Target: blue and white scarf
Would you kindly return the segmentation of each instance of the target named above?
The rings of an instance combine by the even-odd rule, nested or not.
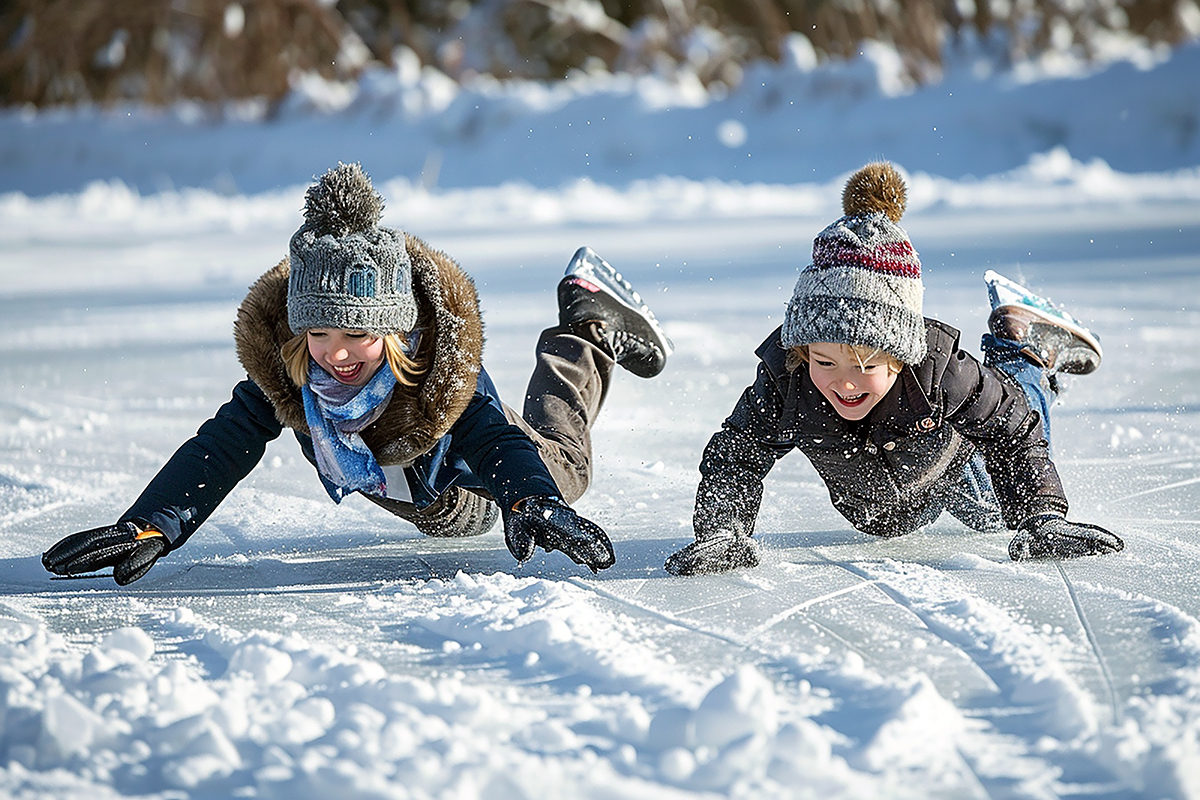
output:
[[[348,494],[358,491],[386,497],[387,489],[385,474],[359,433],[383,413],[397,383],[392,371],[385,362],[368,384],[360,388],[343,384],[310,359],[307,384],[301,388],[306,419],[312,437],[319,474],[330,497],[338,503]]]

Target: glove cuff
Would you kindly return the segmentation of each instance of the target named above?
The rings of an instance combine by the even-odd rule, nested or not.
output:
[[[1065,515],[1058,512],[1043,512],[1026,517],[1018,526],[1018,530],[1033,530],[1048,521],[1054,519],[1065,519]]]
[[[545,502],[551,502],[566,505],[560,496],[554,495],[533,495],[521,499],[515,502],[510,509],[511,513],[520,513],[524,508],[527,502],[534,500]]]

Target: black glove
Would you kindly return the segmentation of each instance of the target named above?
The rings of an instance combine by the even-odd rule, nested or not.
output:
[[[118,585],[126,585],[144,576],[167,548],[167,538],[156,530],[141,531],[131,522],[126,522],[71,534],[58,542],[43,554],[42,561],[44,568],[57,575],[73,575],[95,571],[108,567],[113,567],[113,577]]]
[[[578,515],[558,497],[535,496],[519,501],[505,520],[505,539],[508,549],[520,564],[531,558],[537,545],[547,551],[560,550],[578,564],[586,565],[594,572],[611,567],[615,562],[615,555],[609,538],[598,525]]]
[[[1124,544],[1121,538],[1106,529],[1094,525],[1070,522],[1056,514],[1044,514],[1025,520],[1008,546],[1010,558],[1015,561],[1052,558],[1065,559],[1123,551]]]
[[[670,556],[663,565],[668,573],[678,576],[721,573],[737,569],[758,567],[760,560],[760,550],[757,542],[748,536],[735,534],[731,532],[724,532],[698,539]]]

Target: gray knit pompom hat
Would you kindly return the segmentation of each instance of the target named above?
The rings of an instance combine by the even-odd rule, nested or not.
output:
[[[907,189],[902,178],[891,164],[879,162],[866,165],[849,179],[842,195],[844,216],[823,230],[813,242],[812,263],[800,275],[782,327],[782,345],[787,348],[821,342],[878,348],[906,364],[918,364],[925,358],[927,347],[923,313],[923,290],[920,261],[905,231],[897,224],[905,211]]]
[[[307,189],[304,210],[305,222],[290,240],[290,272],[287,301],[289,327],[298,334],[312,328],[334,328],[363,330],[378,335],[409,332],[415,324],[417,313],[412,291],[411,268],[404,233],[378,226],[384,202],[359,164],[338,164]]]

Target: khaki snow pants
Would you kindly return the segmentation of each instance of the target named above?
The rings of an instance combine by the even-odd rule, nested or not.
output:
[[[542,332],[537,345],[535,367],[527,388],[521,416],[505,405],[506,415],[511,423],[521,428],[533,441],[566,502],[572,503],[583,495],[590,483],[592,475],[592,450],[590,430],[604,402],[615,363],[597,325],[591,323],[571,328],[553,327]]]

